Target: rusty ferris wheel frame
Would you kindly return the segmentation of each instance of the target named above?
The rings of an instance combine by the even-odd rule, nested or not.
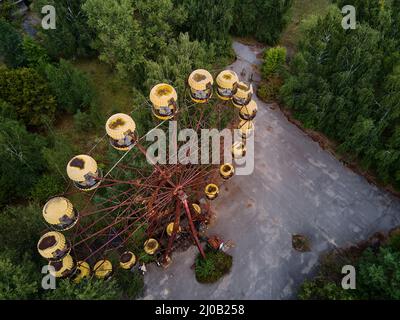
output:
[[[219,187],[228,177],[220,173],[224,165],[184,164],[171,161],[171,155],[167,154],[168,164],[149,163],[146,168],[131,166],[141,157],[146,157],[146,149],[143,140],[152,130],[157,129],[174,120],[185,128],[194,129],[197,133],[202,129],[234,129],[234,117],[238,109],[233,106],[230,100],[224,99],[217,93],[208,98],[205,103],[194,102],[190,90],[190,85],[186,83],[183,95],[179,97],[179,107],[171,118],[161,121],[155,117],[155,127],[140,137],[136,137],[132,148],[121,153],[119,158],[104,175],[98,178],[98,185],[94,190],[87,192],[69,186],[60,197],[69,198],[80,192],[86,198],[80,208],[76,208],[79,218],[71,230],[67,231],[71,255],[77,261],[85,263],[103,261],[113,252],[121,254],[132,247],[131,243],[136,234],[144,230],[148,239],[156,239],[161,245],[160,253],[164,264],[170,263],[174,243],[178,235],[182,230],[191,236],[201,255],[205,258],[205,253],[199,238],[198,225],[209,221],[211,213],[211,201],[218,195]],[[94,201],[103,190],[108,191],[101,201]],[[98,142],[87,154],[93,155],[99,144]],[[219,157],[223,160],[224,152],[222,143]],[[222,120],[228,120],[227,127],[221,128]],[[208,187],[214,189],[212,195],[206,193]],[[175,150],[179,149],[179,143],[174,138]],[[99,142],[104,142],[107,134]],[[152,108],[152,103],[145,101]],[[233,166],[228,164],[233,171]],[[135,247],[132,251],[139,250]]]

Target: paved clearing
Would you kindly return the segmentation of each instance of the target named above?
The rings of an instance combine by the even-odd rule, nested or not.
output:
[[[166,271],[151,265],[145,279],[146,285],[145,299],[294,299],[299,284],[314,272],[320,252],[336,246],[345,246],[366,238],[378,230],[386,230],[400,224],[400,200],[382,191],[345,167],[331,155],[323,150],[299,129],[288,121],[279,110],[272,110],[269,106],[257,100],[259,111],[256,119],[255,170],[251,176],[237,176],[222,187],[221,196],[213,203],[219,219],[208,233],[218,234],[235,242],[237,246],[230,251],[234,258],[233,269],[222,281],[212,285],[202,285],[196,282],[191,266],[197,253],[195,246],[185,252],[174,254],[174,262]],[[257,63],[257,50],[235,42],[234,46],[239,58],[231,67],[240,74],[243,68],[247,68],[247,74],[251,75],[252,63]],[[291,248],[291,236],[294,232],[308,235],[312,242],[312,253],[298,253]]]

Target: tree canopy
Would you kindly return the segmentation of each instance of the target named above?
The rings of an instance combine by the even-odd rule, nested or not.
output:
[[[339,150],[359,159],[364,168],[375,170],[382,181],[400,188],[400,159],[399,126],[400,104],[398,103],[400,83],[399,73],[400,57],[392,45],[394,42],[386,33],[372,27],[367,23],[362,23],[354,30],[344,30],[341,26],[342,15],[337,8],[332,8],[326,16],[313,19],[307,22],[303,39],[299,45],[299,52],[295,57],[291,65],[292,75],[287,79],[281,91],[285,104],[293,109],[295,116],[307,126],[321,131],[340,143]]]

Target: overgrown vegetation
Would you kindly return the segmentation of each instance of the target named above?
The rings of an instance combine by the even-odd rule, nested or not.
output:
[[[267,102],[279,101],[279,94],[281,87],[283,84],[283,79],[286,72],[285,68],[286,60],[286,55],[287,53],[284,47],[277,46],[266,50],[264,54],[263,64],[261,68],[262,80],[258,87],[257,95],[263,100]]]
[[[310,18],[304,25],[304,33],[299,45],[299,51],[291,63],[291,74],[286,80],[281,92],[284,104],[292,110],[295,117],[301,121],[305,127],[320,131],[339,143],[338,151],[346,156],[349,161],[358,160],[363,169],[375,172],[379,180],[386,184],[390,184],[399,190],[400,186],[400,131],[399,126],[400,64],[398,28],[399,15],[398,2],[367,1],[347,1],[346,4],[353,4],[361,8],[356,30],[344,30],[341,25],[342,15],[339,9],[333,5],[325,16]]]
[[[332,252],[323,257],[318,274],[314,279],[306,280],[302,285],[299,292],[298,297],[304,300],[310,299],[327,300],[358,300],[362,299],[383,300],[398,300],[400,297],[400,249],[398,245],[400,241],[400,234],[399,229],[395,229],[386,237],[379,234],[364,243],[361,243],[357,246]],[[341,281],[344,275],[341,272],[343,265],[353,265],[356,269],[356,289],[344,290],[341,285]]]
[[[213,283],[218,281],[224,276],[230,272],[232,265],[232,256],[229,255],[219,250],[209,249],[205,251],[206,255],[206,259],[203,259],[199,253],[198,258],[197,256],[195,263],[195,272],[197,281],[201,283]]]

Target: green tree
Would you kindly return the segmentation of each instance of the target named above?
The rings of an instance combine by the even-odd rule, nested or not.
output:
[[[227,0],[223,1],[213,0],[206,1],[198,0],[181,1],[174,1],[179,5],[183,5],[187,14],[187,18],[181,29],[184,32],[188,32],[191,38],[201,41],[205,41],[209,44],[214,44],[218,55],[225,55],[230,49],[231,42],[229,32],[234,22],[233,16],[234,0]]]
[[[88,23],[96,32],[97,36],[94,42],[94,46],[100,53],[99,59],[105,62],[116,68],[121,76],[127,78],[129,74],[134,73],[136,66],[144,62],[145,47],[145,41],[141,34],[140,22],[134,18],[135,7],[132,0],[105,1],[99,0],[87,0],[83,6],[84,11],[88,17]]]
[[[212,62],[214,57],[212,50],[208,49],[207,44],[196,41],[190,41],[188,34],[180,34],[178,38],[171,40],[165,51],[165,54],[161,56],[155,61],[146,61],[146,71],[145,92],[148,92],[156,84],[162,82],[170,82],[181,92],[183,92],[188,75],[194,70],[198,68],[207,69],[211,67],[210,62]]]
[[[57,14],[56,29],[44,30],[40,28],[39,36],[43,39],[43,43],[49,55],[54,59],[63,58],[67,59],[68,58],[93,55],[94,53],[90,45],[94,37],[93,30],[87,25],[87,18],[81,7],[86,0],[35,0],[34,6],[38,14],[42,17],[41,8],[45,5],[53,5],[56,9]]]
[[[88,23],[95,31],[97,36],[94,42],[94,46],[100,53],[100,60],[104,61],[114,67],[123,78],[131,79],[137,83],[141,82],[144,76],[143,63],[148,59],[155,59],[166,46],[169,40],[173,35],[174,26],[182,19],[180,16],[180,10],[173,7],[171,0],[141,0],[137,1],[129,0],[108,1],[96,0],[87,0],[83,6],[84,11],[88,17]]]
[[[12,0],[3,0],[0,7],[0,19],[3,19],[10,22],[12,21],[12,16],[14,5],[14,1]]]
[[[374,29],[366,23],[360,24],[356,30],[344,30],[341,26],[342,15],[337,8],[332,7],[327,16],[313,18],[304,25],[304,36],[299,45],[299,52],[292,61],[290,74],[281,90],[281,94],[286,105],[293,109],[295,115],[307,127],[319,130],[340,143],[338,150],[344,153],[351,160],[358,159],[364,168],[374,170],[382,181],[400,187],[398,128],[400,111],[398,102],[400,97],[400,58],[392,40],[385,31]]]
[[[86,75],[77,69],[69,62],[61,59],[59,65],[47,64],[44,68],[44,72],[48,81],[48,85],[52,93],[56,98],[59,106],[66,111],[71,114],[75,113],[79,109],[86,109],[92,103],[94,96],[93,90]]]
[[[271,48],[267,50],[266,50],[262,67],[262,75],[266,78],[273,74],[277,74],[281,73],[283,69],[286,62],[286,48],[278,46],[277,47]]]
[[[236,0],[234,7],[234,22],[232,26],[233,33],[240,36],[251,36],[262,42],[273,45],[278,41],[282,32],[289,21],[289,11],[294,0],[243,0],[245,1]]]
[[[32,264],[25,260],[20,264],[14,263],[10,258],[7,253],[1,251],[0,256],[0,300],[21,300],[37,298],[38,288],[38,282],[32,277],[33,269],[34,269]]]
[[[400,300],[400,252],[394,250],[390,248],[381,248],[377,254],[370,250],[366,251],[359,263],[357,275],[357,292],[360,298],[365,299],[387,299]]]
[[[84,281],[78,284],[73,283],[67,279],[65,280],[59,280],[57,283],[57,288],[48,292],[44,294],[44,298],[48,300],[115,300],[121,298],[121,292],[116,281],[114,280],[105,281],[92,279]]]
[[[23,40],[23,45],[22,43],[25,60],[25,64],[29,67],[35,68],[40,66],[49,62],[49,58],[44,48],[32,38],[28,36],[25,36]]]
[[[8,22],[0,17],[0,56],[8,66],[13,68],[17,67],[22,66],[25,60],[23,48],[22,37],[18,31]]]
[[[31,68],[22,68],[9,70],[5,69],[0,69],[0,95],[2,99],[15,107],[19,119],[23,120],[26,125],[31,126],[43,126],[45,120],[53,120],[56,108],[56,103],[55,98],[50,94],[50,89],[45,79],[43,79],[37,71]]]
[[[26,131],[25,127],[18,122],[7,118],[2,118],[0,122],[0,206],[19,198],[27,198],[31,187],[35,184],[39,176],[45,169],[45,162],[40,152],[45,144],[44,139],[36,134],[32,134]]]
[[[14,260],[22,260],[26,255],[35,261],[39,261],[41,260],[37,252],[36,245],[45,226],[41,214],[41,208],[35,203],[31,203],[24,206],[22,205],[6,207],[2,210],[0,217],[0,241],[0,250],[1,252],[9,250],[15,251]]]

